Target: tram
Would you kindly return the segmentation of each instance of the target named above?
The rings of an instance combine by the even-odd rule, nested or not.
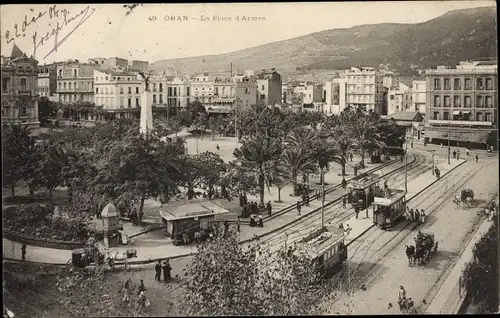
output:
[[[386,189],[383,197],[377,196],[374,197],[373,208],[373,222],[381,228],[383,229],[387,229],[395,225],[398,220],[402,217],[406,210],[406,206],[405,193],[403,190],[391,189],[392,190]]]
[[[347,247],[345,244],[344,230],[331,226],[325,226],[303,238],[297,242],[297,250],[300,253],[306,253],[311,258],[312,262],[322,276],[329,277],[339,272],[342,267],[342,265],[347,259]]]

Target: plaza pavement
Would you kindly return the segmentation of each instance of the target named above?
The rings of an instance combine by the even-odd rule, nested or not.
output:
[[[169,238],[167,237],[164,229],[159,229],[145,234],[134,237],[130,245],[110,248],[112,250],[122,252],[129,248],[134,248],[138,249],[138,258],[130,261],[139,261],[144,262],[151,260],[185,256],[196,252],[196,247],[191,245],[187,246],[174,246]],[[240,240],[247,240],[252,238],[256,235],[263,235],[292,221],[300,217],[296,211],[291,211],[281,216],[266,222],[263,228],[257,227],[241,226]],[[71,257],[71,251],[65,250],[48,249],[44,252],[45,248],[28,246],[27,251],[27,260],[31,261],[53,263],[66,263]],[[356,220],[353,217],[344,223],[349,224],[352,229],[349,239],[355,238],[368,230],[373,225],[371,218],[367,219],[362,219],[366,211],[360,211],[360,219]],[[408,191],[410,196],[435,180],[430,170],[408,184]],[[310,207],[303,207],[301,215],[305,215],[321,206],[320,200],[311,201]],[[138,233],[144,229],[137,226],[133,226],[129,223],[124,223],[124,229],[129,235]],[[440,166],[443,176],[452,168],[460,163],[457,161],[450,166],[446,165]],[[9,258],[20,259],[20,244],[14,243],[16,252],[13,256],[5,255]],[[12,242],[4,238],[4,251],[10,251]],[[346,193],[346,190],[338,189]],[[339,196],[344,194],[336,194]]]

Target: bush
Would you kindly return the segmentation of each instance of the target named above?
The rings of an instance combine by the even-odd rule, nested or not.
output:
[[[31,204],[6,208],[3,212],[4,223],[6,228],[15,232],[21,233],[30,237],[41,239],[45,239],[76,242],[85,241],[89,236],[88,225],[81,219],[76,219],[64,217],[53,218],[54,207],[50,205]]]

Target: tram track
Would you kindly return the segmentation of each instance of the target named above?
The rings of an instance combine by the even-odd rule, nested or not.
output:
[[[294,241],[290,237],[283,239],[283,237],[292,234],[297,239],[311,232],[321,224],[321,208],[300,219],[300,221],[283,228],[279,232],[273,233],[269,236],[259,241],[262,243],[277,246],[282,245],[287,240],[290,242]],[[332,222],[332,224],[339,224],[350,218],[355,214],[351,208],[343,209],[341,199],[345,194],[330,202],[330,206],[325,208],[325,223]],[[415,162],[410,166],[408,168],[408,180],[412,181],[431,169],[425,165],[426,163],[426,156],[417,153]],[[396,188],[402,184],[404,184],[404,173],[401,175],[395,175],[394,178],[389,180],[390,186],[392,188]],[[398,173],[400,171],[393,171],[376,180],[371,183],[376,183],[390,175]],[[401,183],[400,180],[401,176],[403,179]]]
[[[359,288],[361,284],[368,286],[378,275],[384,268],[374,269],[378,263],[398,247],[406,239],[412,234],[414,230],[422,227],[422,225],[417,225],[410,223],[405,223],[397,232],[391,231],[381,231],[376,228],[369,231],[379,230],[379,234],[373,238],[370,238],[371,243],[368,247],[364,247],[365,251],[358,265],[352,274],[351,269],[344,266],[343,270],[336,276],[339,280],[339,286],[351,286],[350,291],[354,288]],[[473,165],[464,176],[463,176],[450,187],[446,187],[444,192],[440,195],[439,199],[435,201],[426,207],[427,215],[430,216],[436,214],[445,204],[449,203],[450,198],[474,176],[486,166],[482,166],[478,169]],[[429,200],[430,194],[436,192],[435,186],[439,184],[434,184],[406,202],[411,202],[417,206]],[[442,177],[440,182],[445,182],[454,176],[456,177],[460,172],[454,170]],[[388,238],[382,243],[380,249],[372,250],[373,245],[384,236]],[[350,251],[350,260],[358,253],[360,248],[363,247],[363,242],[358,241],[358,245],[354,252]],[[326,305],[330,307],[335,304],[340,299],[338,298]],[[374,263],[363,268],[366,259]],[[454,261],[448,263],[447,267],[453,266]],[[412,227],[410,231],[404,231],[411,225]],[[350,283],[344,283],[342,282],[350,279]],[[434,290],[439,281],[433,285]],[[382,252],[383,248],[388,249]],[[349,291],[344,288],[344,292]]]

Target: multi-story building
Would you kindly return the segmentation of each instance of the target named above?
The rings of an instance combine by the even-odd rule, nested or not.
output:
[[[383,80],[383,74],[374,68],[372,67],[352,67],[350,70],[346,71],[347,85],[347,90],[346,105],[354,107],[362,106],[367,110],[374,110],[378,112],[382,111]]]
[[[67,103],[84,102],[94,102],[94,70],[99,68],[99,64],[81,63],[77,60],[68,60],[68,61],[57,63],[57,93],[59,102]]]
[[[426,83],[425,79],[419,80],[421,79],[417,80],[414,80],[412,84],[413,88],[412,89],[412,110],[420,113],[425,116],[426,110]]]
[[[450,138],[452,145],[460,144],[475,147],[497,146],[498,105],[497,88],[498,81],[497,68],[497,60],[487,61],[462,62],[454,68],[442,67],[426,70],[426,99],[427,103],[426,118],[429,125],[425,132],[427,138],[446,144]]]
[[[191,92],[191,87],[190,82],[186,79],[178,77],[174,77],[173,79],[169,80],[168,85],[167,98],[167,102],[168,106],[171,109],[175,108],[177,112],[178,111],[185,110],[191,102],[192,100],[190,96]]]
[[[398,82],[397,85],[388,90],[388,105],[387,112],[389,116],[397,112],[404,111],[412,111],[412,105],[411,101],[412,95],[411,88],[403,82]]]
[[[346,96],[347,78],[338,77],[340,78],[335,78],[325,84],[325,104],[323,109],[326,114],[339,114],[346,106]]]
[[[265,105],[271,106],[275,104],[279,104],[282,99],[282,76],[278,73],[277,73],[274,68],[268,71],[264,70],[259,74],[257,76],[257,89],[259,94],[258,103]]]
[[[2,121],[14,121],[30,127],[38,127],[40,123],[38,118],[38,90],[37,86],[38,76],[38,61],[32,57],[28,57],[14,44],[10,58],[1,56],[1,74],[2,86],[1,97]]]
[[[198,100],[200,102],[206,107],[212,105],[215,89],[215,77],[206,73],[196,76],[191,80],[191,87],[190,91],[191,95],[190,96],[192,101]]]
[[[295,87],[294,89],[294,93],[297,94],[302,94],[303,96],[303,103],[306,104],[311,104],[317,102],[322,102],[323,98],[323,88],[321,85],[311,84],[309,85],[300,85]]]
[[[149,69],[149,62],[147,61],[133,60],[128,62],[128,66],[130,71],[145,71]]]
[[[38,83],[38,87],[39,97],[45,97],[52,101],[58,101],[57,94],[57,67],[55,63],[47,65],[48,64],[42,65],[44,66],[38,65],[38,77],[37,81]]]
[[[142,101],[142,95],[144,91],[144,83],[135,73],[114,71],[94,70],[93,76],[94,78],[94,101],[97,106],[102,106],[113,118],[139,118],[140,114],[140,109]]]
[[[112,57],[104,60],[101,66],[103,69],[114,70],[118,69],[119,70],[123,70],[127,69],[129,63],[127,59],[124,59],[116,57]]]
[[[216,78],[214,81],[214,99],[212,100],[212,104],[208,105],[207,110],[208,113],[230,113],[236,102],[242,107],[249,107],[257,104],[257,91],[255,77],[245,77],[241,78],[239,77],[225,78]]]

